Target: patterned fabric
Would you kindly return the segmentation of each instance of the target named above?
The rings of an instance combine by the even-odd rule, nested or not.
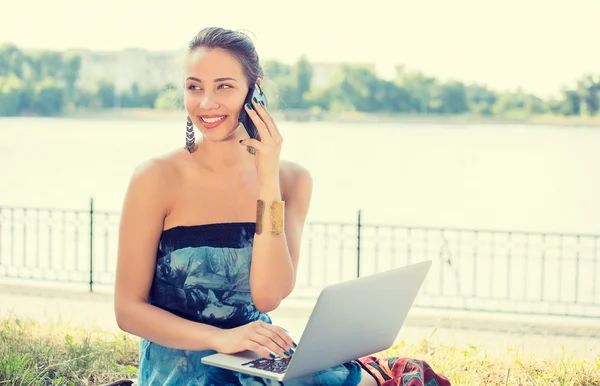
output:
[[[157,253],[156,269],[149,297],[150,303],[185,319],[222,328],[234,328],[258,320],[271,323],[269,315],[257,310],[251,298],[249,280],[253,240],[255,229],[255,223],[220,223],[194,226],[179,226],[162,232]],[[197,351],[172,349],[141,338],[140,344],[139,367],[137,385],[150,386],[194,386],[227,385],[236,386],[265,385],[306,386],[310,385],[355,386],[360,383],[363,367],[373,375],[382,386],[401,385],[447,386],[451,383],[437,374],[424,362],[403,358],[377,359],[373,357],[362,358],[304,377],[283,383],[202,364],[201,359],[216,352],[211,350]]]
[[[249,276],[255,223],[227,223],[195,226],[181,226],[164,231],[160,237],[155,273],[149,299],[150,303],[186,319],[223,328],[234,328],[259,319],[271,324],[271,318],[265,313],[259,312],[254,305],[250,295]],[[140,347],[140,364],[137,383],[146,386],[158,386],[259,385],[279,385],[279,382],[201,364],[201,358],[216,352],[213,351],[193,351],[172,349],[141,338]],[[353,361],[303,378],[286,381],[285,385],[299,386],[306,385],[325,385],[356,386],[361,380],[361,366],[357,361]]]
[[[368,372],[375,377],[380,386],[450,386],[451,384],[447,378],[434,372],[432,368],[424,361],[406,358],[398,358],[394,357],[388,358],[382,358],[373,356],[359,357],[359,361]]]

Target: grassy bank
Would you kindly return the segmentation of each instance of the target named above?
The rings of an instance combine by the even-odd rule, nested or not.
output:
[[[124,334],[112,334],[101,331],[91,331],[64,325],[42,325],[9,317],[0,321],[0,385],[97,385],[125,378],[136,378],[138,339]],[[430,340],[426,340],[417,345],[407,345],[402,342],[381,355],[394,356],[409,356],[425,360],[437,371],[448,376],[454,385],[600,385],[600,357],[594,362],[585,362],[566,356],[554,361],[522,355],[519,351],[508,351],[501,357],[488,356],[485,351],[476,347],[448,347]]]

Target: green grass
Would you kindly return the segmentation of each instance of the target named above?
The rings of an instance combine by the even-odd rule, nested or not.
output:
[[[518,350],[508,349],[501,355],[490,356],[483,348],[476,346],[460,347],[446,346],[439,344],[432,344],[426,340],[417,345],[409,346],[402,342],[386,352],[378,355],[415,357],[424,360],[430,364],[435,371],[446,376],[455,385],[567,385],[571,386],[590,385],[600,385],[600,356],[593,362],[586,361],[568,357],[565,353],[558,359],[548,359],[524,354]]]
[[[0,321],[0,385],[98,385],[119,379],[136,377],[138,358],[137,359],[138,340],[123,333],[113,334],[97,330],[89,331],[67,325],[38,324],[12,317],[8,317]]]
[[[12,317],[0,320],[0,385],[97,385],[125,378],[136,378],[138,359],[138,339],[123,333],[114,334],[96,330],[87,330],[67,325],[38,324]],[[475,346],[461,347],[445,346],[428,339],[412,346],[402,342],[378,356],[406,356],[425,360],[438,372],[447,376],[454,385],[600,385],[600,356],[593,362],[577,360],[566,355],[554,360],[526,356],[521,351],[509,350],[502,356],[490,356],[484,349]]]

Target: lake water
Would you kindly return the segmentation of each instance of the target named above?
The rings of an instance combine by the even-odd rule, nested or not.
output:
[[[356,222],[356,210],[362,208],[364,222],[413,225],[545,231],[600,233],[600,129],[511,125],[444,125],[388,123],[369,123],[341,124],[326,122],[307,123],[279,122],[285,141],[282,157],[296,161],[309,168],[314,178],[314,191],[309,220]],[[45,206],[85,209],[93,196],[97,210],[119,210],[128,180],[135,165],[152,156],[183,146],[185,123],[168,121],[131,121],[13,118],[0,119],[0,205]]]
[[[309,168],[314,178],[314,192],[308,221],[356,222],[358,209],[362,209],[363,223],[421,226],[600,234],[600,128],[483,124],[477,125],[393,123],[278,122],[285,140],[282,157],[295,161]],[[48,118],[2,118],[0,122],[0,206],[28,206],[78,209],[87,210],[91,196],[97,210],[119,211],[130,176],[135,166],[150,157],[184,145],[185,121],[151,120],[95,120]],[[477,269],[481,269],[480,285],[488,286],[495,270],[503,275],[494,291],[503,294],[511,285],[506,279],[514,269],[523,288],[511,290],[524,292],[526,287],[540,288],[540,281],[549,280],[551,287],[556,278],[526,273],[540,271],[540,262],[514,252],[509,269],[504,261],[499,268],[483,253]],[[582,299],[598,301],[600,288],[589,282],[600,276],[600,267],[589,259],[587,265],[582,265],[562,283]],[[338,276],[336,259],[332,257],[325,273],[315,267],[311,275],[332,276],[328,282],[352,275],[352,263],[346,265],[349,273]],[[459,271],[474,272],[471,250],[468,241],[462,243]],[[456,276],[456,281],[443,283],[460,295],[459,284],[465,289],[475,286],[474,276],[469,272],[467,279]],[[544,268],[552,267],[552,273],[573,270],[575,266],[559,265],[554,261]],[[377,259],[381,269],[393,265],[382,250]],[[594,249],[586,243],[586,257],[593,256]],[[8,238],[6,231],[0,239],[6,247]],[[577,277],[582,280],[582,285],[569,283]],[[318,288],[326,282],[313,278]],[[451,271],[445,278],[455,277]]]

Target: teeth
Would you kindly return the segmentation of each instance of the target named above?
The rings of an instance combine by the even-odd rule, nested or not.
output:
[[[212,118],[207,118],[201,117],[204,122],[209,123],[213,123],[223,119],[226,116],[220,116],[222,117]]]

